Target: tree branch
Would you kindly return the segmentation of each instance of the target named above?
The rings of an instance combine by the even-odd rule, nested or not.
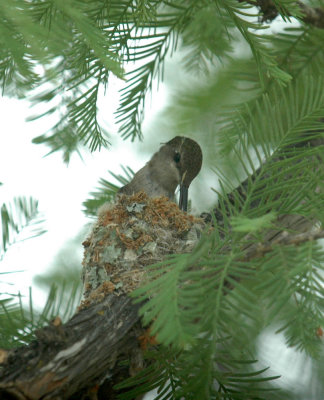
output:
[[[324,28],[324,9],[322,8],[313,8],[299,1],[298,4],[302,11],[304,15],[303,20],[306,24],[309,24],[322,29]]]
[[[259,258],[272,251],[277,246],[286,246],[293,245],[297,246],[303,243],[320,239],[324,237],[324,230],[313,231],[296,234],[290,234],[286,231],[281,232],[279,236],[270,241],[249,246],[245,249],[245,253],[244,260],[249,261],[255,258]]]
[[[137,338],[140,334],[138,311],[140,305],[134,305],[129,297],[110,294],[101,302],[79,312],[69,321],[65,325],[54,323],[36,332],[36,339],[30,345],[7,351],[6,362],[0,366],[0,398],[23,399],[47,399],[68,398],[79,393],[81,399],[83,394],[87,393],[88,389],[94,387],[105,378],[118,373],[116,363],[121,359],[132,359],[139,348]]]
[[[300,1],[297,2],[303,14],[302,21],[307,24],[309,24],[315,27],[322,29],[324,28],[324,9],[317,7],[313,8],[305,4]],[[246,2],[259,8],[262,14],[262,19],[261,17],[262,22],[270,22],[274,20],[279,14],[279,13],[273,1],[272,0],[238,0],[242,2],[247,1]]]

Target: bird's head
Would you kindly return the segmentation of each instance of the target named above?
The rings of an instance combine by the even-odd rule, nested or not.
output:
[[[188,194],[188,188],[192,181],[200,171],[202,163],[202,154],[200,146],[192,139],[185,137],[177,136],[165,144],[155,153],[147,164],[135,174],[131,182],[121,188],[119,192],[127,194],[133,194],[142,190],[152,197],[165,195],[172,199],[178,185],[180,185],[180,195],[179,208],[187,212]]]
[[[179,205],[180,209],[187,211],[188,197],[188,189],[192,181],[200,171],[202,163],[202,152],[200,147],[197,142],[187,137],[177,136],[165,144],[165,148],[172,160],[173,167],[177,169],[178,173],[178,184],[180,184],[180,196]]]

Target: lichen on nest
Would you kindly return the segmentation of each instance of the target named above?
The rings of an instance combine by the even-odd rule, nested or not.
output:
[[[84,285],[83,306],[99,301],[111,292],[117,295],[131,292],[147,280],[145,272],[145,266],[161,261],[170,254],[185,253],[190,252],[198,240],[204,225],[202,220],[181,211],[176,204],[165,197],[150,198],[143,191],[131,196],[125,195],[118,195],[114,203],[107,203],[99,209],[98,218],[88,238],[83,242],[84,248],[83,268],[82,275]]]

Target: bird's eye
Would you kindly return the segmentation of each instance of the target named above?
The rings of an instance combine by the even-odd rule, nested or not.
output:
[[[174,160],[177,164],[180,160],[180,153],[179,152],[175,152],[174,159]]]

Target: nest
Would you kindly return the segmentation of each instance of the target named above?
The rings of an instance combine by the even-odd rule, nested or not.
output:
[[[198,240],[204,225],[203,221],[181,211],[176,204],[165,197],[150,198],[143,191],[131,196],[125,195],[117,195],[115,203],[107,203],[100,208],[97,220],[88,238],[83,242],[84,252],[82,277],[84,285],[83,306],[102,300],[107,294],[113,293],[117,295],[130,293],[148,280],[145,267],[161,261],[171,254],[191,252]]]

